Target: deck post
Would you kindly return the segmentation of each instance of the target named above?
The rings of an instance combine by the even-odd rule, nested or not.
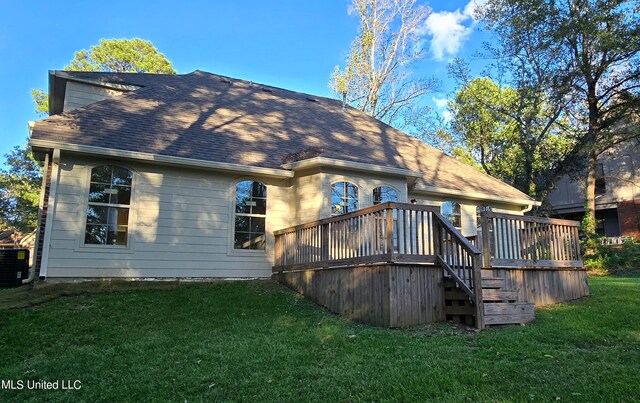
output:
[[[482,259],[481,263],[483,268],[491,268],[491,249],[490,245],[491,241],[490,236],[490,231],[489,218],[486,211],[481,211],[481,229],[482,237],[481,235],[482,249]]]
[[[476,313],[476,329],[484,329],[484,307],[483,300],[482,277],[481,273],[482,267],[482,259],[483,259],[481,255],[474,255],[473,258],[473,274],[474,278],[473,283],[473,290],[475,298],[474,302]]]
[[[394,247],[393,214],[394,208],[387,208],[385,214],[386,212],[386,226],[385,230],[386,236],[386,247],[387,261],[392,263],[393,259]]]
[[[320,255],[323,262],[327,262],[329,259],[329,244],[330,246],[329,237],[330,237],[329,230],[329,223],[325,223],[321,225],[321,251]]]
[[[280,267],[280,269],[283,265],[283,237],[286,235],[276,235],[275,237],[274,266]]]

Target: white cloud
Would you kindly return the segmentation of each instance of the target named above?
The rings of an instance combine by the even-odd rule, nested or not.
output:
[[[437,107],[441,109],[445,108],[447,107],[448,99],[444,98],[432,97],[432,100]]]
[[[446,57],[456,55],[462,45],[468,38],[472,31],[472,27],[476,22],[474,15],[478,6],[483,4],[488,0],[470,0],[463,10],[458,9],[452,12],[449,11],[437,12],[430,14],[425,23],[425,32],[431,36],[431,44],[430,49],[435,59],[441,61]]]
[[[448,108],[448,100],[447,98],[443,98],[435,97],[435,96],[431,98],[432,102],[434,103],[438,110],[438,112],[442,117],[443,121],[445,124],[450,122],[452,118],[452,114]]]

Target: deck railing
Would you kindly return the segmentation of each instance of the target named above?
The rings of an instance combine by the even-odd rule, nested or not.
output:
[[[438,207],[387,202],[346,214],[319,220],[275,231],[275,262],[274,271],[281,271],[284,266],[290,270],[382,262],[435,262],[433,233],[432,228],[433,214],[438,211]]]
[[[462,288],[474,304],[476,311],[476,326],[480,328],[484,327],[483,320],[482,279],[481,275],[482,263],[482,256],[480,251],[466,238],[446,219],[441,214],[436,212],[434,216],[433,224],[435,252],[438,262],[456,281],[461,289]]]
[[[480,218],[481,228],[480,236],[485,267],[582,267],[578,230],[580,224],[575,221],[485,212]]]

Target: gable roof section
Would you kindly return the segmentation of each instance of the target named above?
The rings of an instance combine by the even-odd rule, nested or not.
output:
[[[502,182],[444,154],[440,151],[349,106],[343,108],[341,101],[291,91],[202,72],[197,71],[183,75],[167,75],[119,73],[67,72],[70,78],[133,85],[143,87],[116,98],[100,101],[81,108],[48,117],[35,123],[31,133],[32,145],[44,142],[54,144],[94,147],[217,163],[225,163],[283,170],[283,165],[317,157],[402,169],[423,174],[416,184],[416,189],[430,190],[437,189],[489,195],[515,200],[533,202],[527,195]]]

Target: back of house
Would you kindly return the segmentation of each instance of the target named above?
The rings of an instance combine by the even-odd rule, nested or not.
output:
[[[390,200],[436,206],[465,237],[477,233],[477,211],[490,208],[495,212],[522,214],[538,203],[521,192],[337,100],[300,93],[199,71],[182,75],[169,75],[50,71],[50,116],[31,125],[30,145],[36,156],[45,163],[41,223],[35,261],[41,277],[50,279],[83,278],[270,278],[274,261],[274,230],[350,212]]]

